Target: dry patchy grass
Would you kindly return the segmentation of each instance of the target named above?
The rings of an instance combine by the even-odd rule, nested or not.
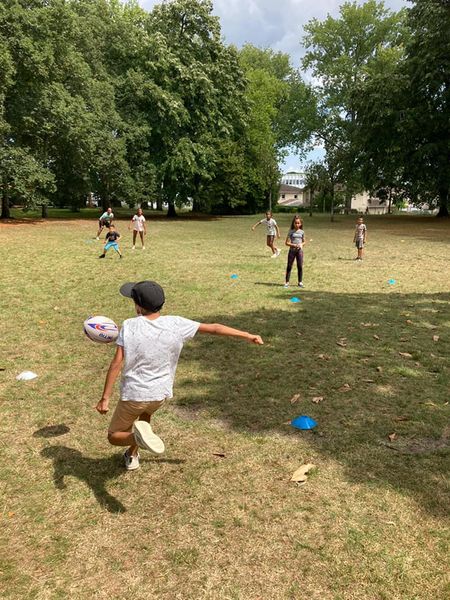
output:
[[[102,598],[244,600],[289,598],[331,600],[448,598],[448,448],[450,315],[449,224],[429,218],[368,218],[369,242],[363,264],[353,262],[353,219],[306,218],[305,290],[282,289],[285,257],[272,261],[264,247],[264,231],[250,232],[254,216],[213,220],[150,221],[147,250],[131,252],[125,221],[117,226],[124,235],[125,258],[96,259],[102,244],[92,241],[97,223],[78,220],[4,226],[0,229],[1,295],[0,385],[3,441],[1,596],[10,599]],[[123,472],[119,452],[106,444],[106,421],[93,411],[114,348],[92,344],[82,334],[82,321],[90,314],[103,313],[119,322],[133,314],[129,301],[117,295],[120,283],[147,278],[159,280],[167,290],[166,314],[178,314],[208,322],[218,321],[263,335],[266,343],[262,348],[202,335],[186,346],[179,367],[174,400],[155,417],[155,427],[166,442],[167,454],[158,460],[146,455],[138,472]],[[310,414],[320,425],[314,433],[294,430],[286,423],[297,414]],[[297,467],[308,461],[317,465],[301,488],[288,481]],[[40,375],[34,382],[17,382],[14,375],[29,368]],[[277,218],[285,234],[291,216]],[[288,302],[294,294],[303,300],[298,305]]]

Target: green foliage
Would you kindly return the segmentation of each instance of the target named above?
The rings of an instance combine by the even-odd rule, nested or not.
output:
[[[316,137],[323,143],[327,154],[327,161],[335,179],[345,187],[347,199],[347,209],[352,195],[364,187],[364,179],[361,168],[359,139],[364,135],[356,101],[368,75],[378,63],[379,56],[398,46],[402,39],[402,13],[393,13],[374,0],[370,0],[361,6],[354,2],[341,5],[339,18],[335,19],[329,16],[321,23],[315,18],[305,26],[306,34],[304,41],[307,51],[303,63],[305,67],[311,69],[318,82],[316,89],[318,109],[314,124]]]

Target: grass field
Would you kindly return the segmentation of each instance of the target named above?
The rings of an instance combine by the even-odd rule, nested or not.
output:
[[[346,600],[449,599],[450,297],[450,223],[432,218],[369,217],[366,260],[356,264],[352,242],[354,218],[339,217],[333,225],[324,217],[305,218],[306,236],[304,290],[282,288],[287,250],[278,259],[270,260],[262,227],[251,233],[255,217],[205,219],[148,220],[147,249],[132,252],[126,220],[117,224],[123,238],[124,260],[110,253],[99,262],[101,243],[94,240],[96,220],[56,220],[0,225],[1,294],[0,385],[2,428],[0,596],[6,599],[60,599],[263,600],[290,599]],[[178,314],[205,322],[219,322],[262,335],[266,345],[258,348],[236,340],[199,336],[187,344],[180,360],[173,400],[155,416],[154,429],[165,440],[167,452],[160,460],[144,455],[140,470],[129,474],[122,469],[120,450],[107,445],[107,419],[94,412],[114,348],[91,343],[82,332],[83,319],[92,314],[105,314],[119,323],[133,315],[132,303],[118,294],[120,283],[150,278],[159,281],[166,290],[165,314]],[[289,426],[290,419],[304,413],[319,422],[314,431],[300,431]],[[302,487],[289,480],[295,469],[310,461],[316,466]],[[15,376],[28,369],[40,376],[31,382],[16,381]],[[276,216],[284,235],[291,215]],[[295,294],[302,302],[289,302]]]

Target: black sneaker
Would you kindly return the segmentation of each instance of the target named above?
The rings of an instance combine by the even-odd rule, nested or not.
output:
[[[98,257],[100,258],[105,258],[105,254],[103,254]]]

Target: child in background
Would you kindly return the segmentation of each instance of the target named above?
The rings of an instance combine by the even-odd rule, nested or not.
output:
[[[302,279],[303,271],[303,247],[305,243],[305,235],[303,229],[303,223],[300,217],[296,215],[293,220],[285,242],[289,249],[284,287],[289,287],[290,275],[294,261],[297,261],[298,281],[298,286],[303,287]]]
[[[109,409],[109,402],[115,381],[123,366],[121,386],[121,396],[111,420],[108,431],[108,440],[112,445],[128,447],[123,456],[126,470],[134,470],[139,468],[139,457],[138,448],[145,449],[157,455],[162,454],[165,449],[163,441],[153,432],[150,423],[151,417],[167,398],[172,398],[174,379],[178,361],[184,343],[195,336],[196,332],[240,338],[259,345],[263,344],[262,337],[219,324],[204,324],[177,316],[161,316],[160,312],[165,302],[164,292],[160,285],[152,281],[143,281],[136,283],[127,283],[121,286],[120,291],[122,295],[133,299],[138,316],[124,321],[117,340],[116,352],[108,371],[102,396],[95,408],[101,414],[106,414]]]
[[[117,232],[114,225],[110,225],[108,233],[106,235],[106,241],[103,252],[98,258],[105,258],[106,253],[111,247],[118,253],[120,258],[123,258],[119,248],[118,241],[121,237],[118,231]]]
[[[111,225],[114,218],[114,215],[111,208],[108,208],[101,216],[99,219],[99,226],[96,238],[98,241],[100,235],[103,230],[104,227],[110,228],[108,227]]]
[[[275,234],[279,240],[280,234],[278,226],[276,222],[272,217],[272,212],[267,210],[266,214],[266,218],[259,221],[251,228],[253,232],[257,226],[262,224],[266,225],[267,229],[267,246],[272,250],[272,254],[271,258],[275,258],[279,256],[281,252],[274,244]]]
[[[146,249],[145,248],[144,241],[144,235],[146,235],[146,226],[145,222],[146,220],[144,216],[141,208],[138,208],[137,213],[132,217],[131,221],[131,225],[127,226],[129,230],[132,225],[133,229],[133,241],[132,250],[135,250],[135,245],[137,234],[139,233],[142,245],[142,250]]]
[[[363,221],[362,216],[357,219],[353,241],[357,249],[357,257],[354,259],[359,261],[363,260],[363,249],[367,239],[367,228]]]

